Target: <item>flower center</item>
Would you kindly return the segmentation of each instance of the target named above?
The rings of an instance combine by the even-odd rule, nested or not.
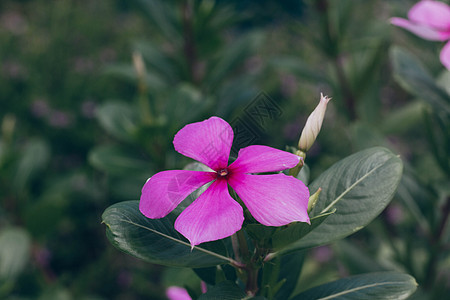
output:
[[[217,172],[220,177],[226,177],[228,174],[228,170],[226,169],[222,169]]]

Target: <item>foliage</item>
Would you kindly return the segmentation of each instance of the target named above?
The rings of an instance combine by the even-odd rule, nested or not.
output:
[[[449,265],[450,165],[448,152],[450,141],[450,71],[444,70],[437,57],[442,44],[427,42],[389,24],[389,16],[403,16],[416,1],[349,1],[308,0],[297,2],[178,0],[92,1],[18,1],[8,0],[0,2],[0,245],[0,298],[23,299],[165,299],[164,292],[169,285],[182,286],[199,299],[244,297],[247,270],[235,256],[230,238],[200,245],[191,252],[186,240],[173,228],[173,220],[201,191],[194,193],[166,218],[151,221],[139,213],[136,200],[146,179],[159,171],[178,168],[199,169],[173,150],[172,137],[182,126],[217,114],[236,127],[247,129],[250,138],[233,145],[238,149],[251,143],[283,148],[296,145],[305,119],[315,106],[320,91],[332,97],[319,138],[307,154],[306,163],[299,176],[314,193],[319,187],[323,189],[311,214],[311,225],[299,223],[280,228],[269,228],[248,221],[242,233],[250,251],[261,248],[242,263],[258,270],[259,299],[314,299],[318,297],[373,298],[375,292],[383,298],[442,299],[449,291]],[[206,281],[208,293],[202,295],[199,281]]]

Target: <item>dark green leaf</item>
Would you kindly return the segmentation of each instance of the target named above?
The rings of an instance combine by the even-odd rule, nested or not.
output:
[[[89,162],[95,167],[107,173],[115,175],[124,175],[131,176],[134,178],[148,178],[151,173],[151,168],[150,164],[128,149],[117,146],[110,146],[99,146],[93,149],[89,154]]]
[[[96,114],[101,126],[105,129],[106,132],[117,138],[124,140],[131,140],[133,133],[137,130],[137,126],[136,122],[137,118],[137,114],[131,106],[127,104],[118,102],[110,102],[112,103],[107,103],[98,108]]]
[[[19,160],[14,178],[14,185],[18,190],[22,190],[28,182],[42,170],[47,164],[49,160],[50,156],[50,150],[48,146],[44,141],[39,139],[35,139],[28,142]]]
[[[289,72],[296,76],[300,77],[304,80],[310,81],[315,83],[318,82],[329,82],[328,78],[319,70],[315,69],[309,64],[301,60],[297,57],[276,57],[270,62],[275,68],[285,72]]]
[[[224,48],[223,53],[220,53],[217,63],[212,66],[209,71],[209,74],[206,76],[207,80],[206,85],[212,90],[216,88],[219,83],[223,81],[231,71],[242,64],[244,60],[248,58],[262,43],[264,39],[263,33],[254,31],[237,39],[233,44],[228,47]]]
[[[405,274],[390,272],[379,272],[353,276],[328,283],[315,287],[295,296],[292,300],[305,300],[328,299],[353,299],[357,300],[368,299],[391,299],[396,300],[408,298],[416,289],[417,285],[413,277]]]
[[[275,295],[274,299],[283,300],[289,298],[297,285],[298,279],[300,275],[305,257],[305,251],[297,251],[282,256],[281,258],[279,275],[278,276],[278,281],[284,281],[284,282],[279,291]]]
[[[450,95],[443,89],[436,84],[434,79],[417,59],[410,52],[398,47],[391,48],[391,58],[393,62],[394,72],[395,79],[403,88],[412,94],[431,104],[436,111],[441,111],[450,114]]]
[[[206,293],[201,295],[198,299],[199,300],[240,300],[246,297],[246,293],[234,283],[230,281],[224,281],[209,289]]]
[[[334,211],[311,218],[310,223],[312,224],[308,224],[303,222],[298,222],[290,224],[287,228],[284,228],[274,234],[272,238],[272,243],[273,247],[276,251],[280,250],[286,246],[295,242],[299,240],[305,236],[316,228],[330,216]]]
[[[138,201],[128,201],[115,204],[105,210],[102,216],[103,223],[107,225],[106,232],[108,238],[113,245],[124,252],[148,262],[170,266],[198,268],[207,267],[230,262],[230,259],[222,255],[226,255],[222,241],[206,243],[191,250],[190,243],[174,229],[174,214],[161,219],[150,219],[141,214]]]
[[[345,237],[361,229],[369,223],[385,208],[392,198],[401,179],[403,166],[401,159],[385,148],[376,147],[356,153],[338,162],[323,173],[309,186],[310,190],[314,191],[321,187],[322,191],[315,207],[309,216],[313,217],[336,209],[335,213],[326,218],[322,223],[301,239],[285,248],[281,251],[290,251],[323,245]]]

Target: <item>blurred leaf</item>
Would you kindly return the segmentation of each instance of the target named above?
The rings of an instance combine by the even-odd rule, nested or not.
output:
[[[137,2],[140,2],[144,12],[148,15],[148,19],[158,27],[159,32],[163,33],[166,39],[177,45],[180,45],[182,41],[181,33],[179,29],[181,24],[178,24],[176,16],[177,16],[176,12],[180,9],[174,5],[174,2],[171,3],[167,1],[153,0],[140,0]]]
[[[378,128],[375,127],[360,121],[356,121],[349,126],[351,130],[352,138],[353,143],[356,150],[360,150],[370,148],[370,147],[381,146],[385,144],[385,137],[379,132]]]
[[[104,146],[98,146],[89,152],[89,162],[95,167],[109,174],[127,176],[135,178],[148,178],[151,171],[151,165],[146,161],[142,159],[135,153],[134,153],[127,148],[111,145],[106,145]]]
[[[106,66],[103,71],[106,75],[113,76],[125,79],[133,85],[137,85],[139,80],[137,74],[135,67],[131,64],[121,64],[117,63]],[[164,78],[162,78],[160,74],[151,69],[146,69],[144,80],[145,85],[149,89],[155,89],[157,90],[165,88],[168,86]]]
[[[26,231],[20,228],[11,227],[9,228],[4,228],[0,233],[0,279],[12,279],[19,275],[24,269],[29,259],[31,243],[30,237]]]
[[[28,142],[19,160],[14,178],[14,185],[18,190],[22,190],[29,181],[43,169],[45,168],[48,163],[50,156],[50,150],[48,146],[44,141],[39,139],[35,139]]]
[[[437,84],[442,88],[450,95],[450,70],[445,69],[439,76],[438,79]]]
[[[165,100],[167,104],[164,112],[169,120],[173,120],[170,123],[172,128],[178,128],[192,122],[197,121],[200,116],[204,114],[209,104],[207,100],[201,92],[201,91],[192,85],[188,84],[180,84],[173,88],[170,94]]]
[[[149,40],[144,41],[142,40],[135,43],[134,47],[143,57],[148,65],[146,69],[151,72],[154,70],[163,75],[164,79],[170,83],[175,83],[179,80],[179,76],[177,75],[177,71],[173,63],[160,49],[158,45]]]
[[[292,300],[325,299],[395,299],[395,300],[408,298],[417,289],[417,284],[413,277],[405,274],[390,272],[379,272],[353,276],[328,283],[315,287],[293,297]]]
[[[24,217],[27,228],[34,237],[45,238],[48,234],[56,229],[59,222],[64,216],[66,206],[68,203],[67,199],[63,198],[65,196],[56,194],[51,197],[41,199],[30,204],[25,208],[25,212]]]
[[[311,217],[328,212],[332,209],[336,209],[336,212],[328,217],[308,234],[296,242],[283,249],[282,252],[313,247],[326,244],[345,237],[361,229],[373,220],[387,205],[394,195],[401,178],[403,165],[401,159],[385,148],[377,147],[356,153],[336,163],[317,178],[308,188],[313,191],[321,187],[322,191],[315,207],[310,214]]]
[[[450,95],[444,90],[436,84],[434,79],[417,59],[409,52],[399,47],[392,47],[390,53],[394,70],[394,76],[396,80],[405,90],[431,104],[435,111],[441,112],[445,112],[446,114],[450,114]]]
[[[304,62],[297,57],[289,57],[277,57],[271,60],[270,63],[272,65],[277,69],[281,71],[288,72],[298,77],[315,83],[322,82],[329,83],[328,77],[321,72],[317,69],[313,69],[310,65]]]
[[[359,274],[364,273],[386,271],[387,269],[379,264],[377,260],[373,258],[373,253],[368,251],[367,252],[365,248],[361,248],[359,244],[348,242],[345,240],[341,240],[336,243],[333,246],[334,253],[338,256],[339,260],[344,263],[345,267],[349,272],[351,274]]]
[[[205,77],[205,84],[210,90],[214,90],[230,73],[232,71],[239,66],[241,66],[246,59],[263,43],[264,37],[263,33],[254,31],[239,38],[230,45],[223,48],[223,52],[219,53],[217,62],[210,67],[208,73]]]
[[[226,252],[222,241],[211,242],[202,244],[200,247],[195,246],[192,251],[190,243],[174,229],[174,215],[170,214],[166,217],[159,219],[150,219],[144,216],[139,210],[139,201],[128,201],[115,204],[106,209],[102,216],[103,223],[107,226],[106,233],[109,240],[115,247],[124,252],[147,262],[169,266],[199,268],[229,263],[229,258],[217,253],[222,253]]]
[[[133,135],[137,128],[137,122],[138,116],[134,109],[129,105],[125,103],[115,102],[110,102],[103,105],[98,108],[96,114],[101,126],[110,134],[115,137],[127,141],[132,139]]]
[[[232,300],[245,299],[247,296],[245,292],[238,286],[234,282],[228,281],[223,281],[209,289],[206,293],[201,295],[197,300],[218,300],[216,299],[225,300]]]
[[[416,101],[408,103],[397,110],[390,113],[383,121],[381,125],[381,129],[384,134],[399,134],[404,133],[409,130],[423,124],[423,114],[424,110],[429,106],[421,101]]]
[[[289,224],[289,226],[278,231],[273,235],[272,240],[273,249],[276,251],[281,250],[288,245],[294,243],[302,238],[312,231],[325,221],[329,216],[335,212],[334,210],[315,217],[310,219],[311,225],[303,222],[297,222]]]

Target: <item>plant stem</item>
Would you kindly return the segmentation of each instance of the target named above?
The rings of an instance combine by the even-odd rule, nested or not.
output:
[[[201,77],[198,68],[197,50],[196,50],[194,33],[193,28],[193,10],[192,5],[190,0],[185,0],[182,7],[182,17],[184,33],[184,53],[186,60],[188,68],[189,76],[193,83],[200,83]]]
[[[432,288],[432,284],[435,282],[436,274],[437,274],[438,260],[442,249],[443,251],[443,245],[441,244],[441,240],[449,218],[450,212],[450,195],[446,200],[446,202],[442,209],[442,218],[439,223],[434,235],[430,237],[431,241],[431,250],[430,257],[427,264],[426,269],[424,281],[424,287],[428,289]]]
[[[323,26],[322,28],[325,41],[324,46],[325,47],[324,52],[332,61],[339,83],[343,100],[343,103],[346,109],[350,121],[353,121],[357,119],[356,108],[356,100],[345,72],[340,53],[340,48],[337,33],[332,30],[336,27],[330,25],[329,14],[329,6],[327,0],[320,0],[316,2],[316,9],[320,12]]]

